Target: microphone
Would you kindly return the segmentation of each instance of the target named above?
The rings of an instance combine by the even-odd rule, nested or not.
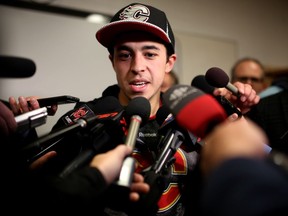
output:
[[[128,105],[125,109],[126,113],[126,115],[130,121],[128,120],[129,127],[127,137],[125,143],[127,145],[134,149],[138,132],[140,125],[145,123],[149,120],[151,109],[150,102],[144,97],[136,97],[131,100]]]
[[[158,152],[156,156],[155,162],[144,174],[144,179],[146,183],[150,185],[150,191],[146,194],[141,195],[139,200],[136,205],[136,209],[140,210],[141,215],[153,215],[157,212],[158,208],[157,204],[165,188],[166,183],[168,178],[170,177],[169,172],[169,166],[176,161],[174,156],[178,149],[184,141],[186,143],[188,148],[192,146],[194,148],[197,140],[195,136],[187,131],[186,129],[179,127],[166,105],[162,105],[158,110],[156,114],[156,120],[160,126],[158,130],[159,138]]]
[[[134,149],[138,133],[141,123],[146,123],[149,119],[151,110],[151,106],[149,101],[144,97],[136,97],[131,100],[125,110],[128,117],[130,117],[130,123],[127,136],[125,142],[126,145],[132,147],[130,148]],[[125,158],[125,159],[122,166],[119,177],[116,183],[117,185],[126,187],[130,187],[133,179],[133,175],[135,168],[135,159],[131,156],[129,156]]]
[[[109,122],[105,120],[105,124],[103,123],[98,123],[93,127],[97,129],[92,133],[95,134],[94,143],[92,147],[84,149],[73,161],[66,166],[60,174],[60,177],[63,178],[65,177],[73,171],[86,164],[98,153],[104,152],[110,149],[111,149],[112,135],[107,132],[107,130],[115,130],[115,126],[119,125],[119,121],[123,114],[124,110],[123,111],[119,113],[114,117]]]
[[[184,127],[191,132],[196,136],[202,138],[210,132],[216,124],[224,121],[228,117],[225,111],[216,100],[216,99],[209,95],[194,87],[186,85],[175,85],[163,94],[163,103],[168,107],[175,118],[180,127]]]
[[[176,126],[175,121],[172,115],[173,114],[169,114],[158,130],[159,137],[159,148],[158,155],[155,162],[151,168],[151,171],[153,171],[153,173],[157,174],[161,172],[163,168],[167,168],[170,164],[170,162],[172,162],[173,157],[177,150],[181,145],[184,142],[185,138],[183,134],[180,130],[175,129]],[[162,117],[162,112],[164,113],[168,113],[165,105],[162,105],[159,109],[156,114],[156,121],[158,122]]]
[[[30,77],[34,75],[36,71],[36,67],[35,63],[31,60],[27,58],[18,57],[6,56],[0,56],[0,77],[3,78],[26,78]]]
[[[124,111],[118,100],[114,97],[110,96],[99,99],[93,104],[92,102],[84,103],[79,107],[69,112],[60,119],[60,122],[57,127],[54,127],[51,133],[40,138],[23,148],[24,155],[28,155],[26,162],[30,163],[34,161],[49,151],[53,150],[53,148],[58,144],[60,139],[70,134],[84,131],[84,129],[90,133],[97,134],[102,134],[104,130],[109,126],[113,125],[120,125],[119,120],[121,118]],[[95,149],[99,150],[105,145],[103,144],[100,146],[95,147]],[[59,125],[63,124],[62,119],[66,125]],[[106,113],[104,113],[104,108],[105,106]]]
[[[215,96],[213,93],[215,89],[215,87],[211,86],[207,81],[204,75],[199,75],[195,77],[194,78],[191,82],[191,86],[193,86],[203,91],[208,94],[212,95],[219,103],[224,109],[226,112],[226,113],[228,116],[234,114],[232,113],[236,113],[238,116],[238,118],[242,117],[242,114],[240,110],[231,103],[228,99],[221,95],[219,95]]]
[[[222,88],[224,87],[230,91],[232,92],[232,94],[238,97],[242,96],[241,95],[238,90],[238,88],[231,83],[229,82],[229,78],[227,74],[221,69],[217,67],[213,67],[209,69],[208,69],[205,75],[205,77],[208,83],[213,86],[218,88]]]
[[[99,119],[110,119],[107,117],[112,117],[116,115],[123,110],[123,108],[116,97],[110,96],[106,96],[108,97],[102,97],[88,102],[82,103],[84,102],[78,102],[73,110],[66,113],[56,125],[58,126],[54,127],[56,126],[53,127],[56,128],[63,125],[63,124],[68,125],[75,123],[79,119],[85,117],[85,118],[94,117],[96,114]]]
[[[194,87],[186,85],[175,85],[163,94],[163,101],[165,105],[167,105],[171,112],[175,117],[179,125],[187,129],[199,137],[203,138],[218,124],[224,121],[227,117],[225,110],[221,107],[219,103],[210,95],[206,94],[200,90]],[[264,149],[268,154],[272,151],[271,147],[264,143]]]
[[[168,160],[166,159],[173,157],[178,148],[182,143],[178,145],[175,145],[175,140],[177,136],[179,141],[187,143],[186,147],[192,150],[197,150],[198,148],[197,137],[185,128],[180,127],[167,107],[168,106],[162,105],[158,110],[156,114],[156,120],[160,126],[159,130],[158,128],[159,139],[158,152],[163,156],[159,156],[155,164],[152,169],[157,173],[162,169],[164,164],[167,164]],[[167,117],[163,120],[163,116]]]

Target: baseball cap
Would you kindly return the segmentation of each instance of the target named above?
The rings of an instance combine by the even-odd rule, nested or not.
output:
[[[96,32],[96,38],[104,47],[108,48],[112,45],[114,38],[121,33],[125,32],[134,31],[142,31],[147,32],[159,38],[168,44],[172,49],[175,53],[175,42],[174,35],[172,29],[164,12],[154,7],[140,3],[133,3],[119,10],[112,18],[109,24],[105,25]]]

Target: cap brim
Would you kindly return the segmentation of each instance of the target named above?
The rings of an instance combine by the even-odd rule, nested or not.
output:
[[[156,36],[157,37],[170,44],[171,42],[164,31],[160,28],[152,24],[148,23],[143,23],[142,21],[128,20],[120,20],[122,21],[117,21],[106,25],[97,31],[96,36],[97,40],[105,47],[108,48],[114,40],[115,36],[119,35],[121,33],[132,31],[142,31],[147,32]]]

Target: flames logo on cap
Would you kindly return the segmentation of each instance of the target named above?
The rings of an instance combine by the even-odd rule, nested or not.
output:
[[[124,9],[122,13],[121,12],[119,18],[123,20],[125,19],[128,20],[134,20],[146,22],[149,18],[150,14],[150,10],[146,7],[142,5],[132,5],[134,6],[130,6]]]

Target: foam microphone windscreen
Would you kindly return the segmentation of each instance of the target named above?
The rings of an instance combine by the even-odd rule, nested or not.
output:
[[[213,67],[209,69],[208,69],[205,75],[206,81],[211,85],[218,88],[222,88],[227,86],[229,82],[229,78],[227,74],[221,69],[217,67]]]
[[[3,78],[26,78],[30,77],[34,75],[36,71],[36,67],[35,62],[27,58],[18,57],[4,56],[0,56],[0,77]]]
[[[165,123],[165,121],[169,116],[170,112],[171,113],[167,106],[163,105],[158,109],[158,110],[156,114],[156,120],[157,122],[160,126]]]
[[[174,116],[179,126],[184,127],[195,135],[202,138],[206,136],[217,124],[224,121],[227,117],[225,110],[219,104],[211,95],[205,93],[197,88],[191,86],[185,85],[176,85],[167,90],[163,95],[163,103],[169,108],[171,112]]]
[[[120,112],[124,109],[117,98],[113,96],[105,96],[107,97],[102,97],[94,100],[93,103],[91,102],[86,103],[88,104],[88,105],[95,114],[97,116],[104,115],[107,113]]]
[[[205,92],[206,93],[211,94],[212,96],[214,89],[215,91],[215,87],[211,86],[207,81],[204,75],[199,75],[195,77],[194,78],[191,82],[191,86],[195,87]]]
[[[149,120],[151,110],[151,106],[149,101],[144,97],[136,97],[131,100],[125,109],[126,113],[126,116],[129,118],[133,116],[133,115],[137,115],[141,117],[143,125],[144,124]]]

